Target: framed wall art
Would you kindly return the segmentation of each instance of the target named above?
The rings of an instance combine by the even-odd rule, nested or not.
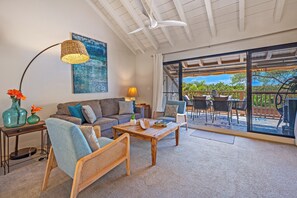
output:
[[[90,57],[90,59],[88,62],[81,64],[72,64],[73,80],[73,91],[75,94],[82,93],[89,93],[108,92],[108,78],[107,55],[107,44],[103,42],[90,38],[73,33],[71,33],[72,40],[78,40],[82,42],[85,46]]]

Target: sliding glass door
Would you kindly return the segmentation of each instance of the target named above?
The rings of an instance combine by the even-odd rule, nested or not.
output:
[[[168,100],[183,100],[187,101],[187,110],[189,118],[189,122],[194,125],[200,125],[246,132],[252,132],[289,137],[294,137],[294,131],[297,108],[297,43],[254,49],[243,51],[192,58],[188,60],[180,60],[164,64],[163,93],[163,105]],[[228,97],[227,103],[232,106],[226,112],[216,111],[213,93],[221,97]],[[196,98],[200,96],[205,97],[210,105],[206,110],[194,104]]]
[[[259,50],[250,51],[248,57],[249,58],[248,65],[248,84],[249,106],[248,104],[249,112],[249,131],[260,133],[270,134],[290,137],[294,137],[294,130],[297,102],[297,46],[285,46],[287,45],[275,48],[266,48]]]

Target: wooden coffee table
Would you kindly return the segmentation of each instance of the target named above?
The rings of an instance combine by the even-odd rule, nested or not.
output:
[[[176,146],[179,144],[179,128],[180,128],[179,124],[175,123],[172,122],[167,124],[167,127],[158,127],[152,126],[153,124],[156,120],[154,120],[150,119],[151,128],[144,130],[140,127],[139,123],[136,124],[138,125],[130,125],[130,123],[126,123],[118,125],[112,127],[114,138],[115,140],[118,136],[118,133],[129,133],[131,137],[132,136],[146,141],[150,141],[151,142],[151,146],[152,166],[156,165],[157,147],[157,145],[158,141],[162,139],[171,133],[175,132]]]

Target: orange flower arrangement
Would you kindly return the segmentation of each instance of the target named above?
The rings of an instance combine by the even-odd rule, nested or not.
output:
[[[26,98],[27,97],[23,95],[21,91],[15,89],[11,89],[7,91],[7,94],[13,99],[21,100],[25,100]]]
[[[34,114],[42,110],[42,107],[37,107],[34,105],[32,105],[31,108],[31,113]]]

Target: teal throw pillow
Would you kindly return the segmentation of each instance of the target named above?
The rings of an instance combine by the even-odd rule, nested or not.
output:
[[[76,117],[81,119],[82,123],[85,123],[86,121],[85,117],[83,116],[82,109],[82,105],[80,104],[78,104],[74,106],[68,106],[68,109],[71,115],[71,116]]]

